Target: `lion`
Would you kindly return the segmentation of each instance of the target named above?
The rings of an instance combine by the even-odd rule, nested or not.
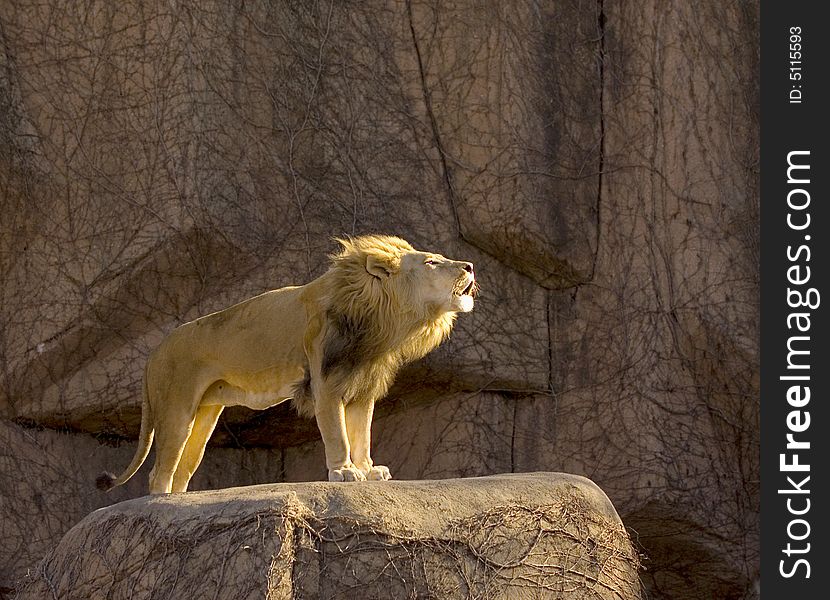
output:
[[[148,480],[151,495],[185,491],[203,456],[206,445],[225,406],[243,406],[260,411],[292,399],[299,414],[315,418],[323,440],[329,482],[391,479],[388,467],[374,464],[369,451],[374,404],[386,394],[401,366],[426,355],[449,336],[458,313],[471,312],[478,287],[472,262],[450,260],[436,253],[418,251],[398,236],[367,235],[336,240],[343,248],[332,256],[329,271],[304,286],[291,286],[269,291],[230,307],[179,326],[164,339],[146,362],[139,444],[131,463],[119,477],[104,472],[95,482],[102,491],[126,483],[144,462],[155,439],[156,459]]]

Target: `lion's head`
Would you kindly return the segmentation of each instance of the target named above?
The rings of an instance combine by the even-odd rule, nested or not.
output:
[[[320,280],[325,291],[320,298],[322,341],[321,373],[326,379],[329,392],[347,402],[355,397],[374,402],[386,393],[401,365],[424,356],[448,337],[453,328],[457,313],[472,311],[477,288],[472,263],[450,260],[438,254],[416,250],[405,240],[394,236],[367,235],[337,240],[343,248],[331,256],[332,266]],[[302,414],[313,415],[314,406],[311,397],[311,379],[307,375],[294,392],[294,404]]]
[[[473,309],[477,286],[472,262],[451,260],[437,253],[418,251],[403,239],[394,236],[367,235],[358,237],[337,240],[343,247],[340,253],[332,256],[335,269],[342,274],[340,283],[345,285],[353,302],[362,304],[361,308],[381,306],[397,311],[404,310],[417,313],[420,318],[432,318],[446,313],[469,312]]]

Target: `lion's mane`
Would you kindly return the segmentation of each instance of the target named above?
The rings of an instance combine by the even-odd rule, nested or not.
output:
[[[440,312],[429,306],[419,305],[418,287],[424,280],[401,273],[401,257],[415,249],[405,240],[392,236],[367,235],[356,238],[337,239],[342,247],[341,251],[330,256],[331,266],[325,277],[325,292],[321,300],[321,311],[325,332],[322,348],[322,373],[331,392],[347,403],[357,398],[362,402],[374,402],[386,394],[398,370],[404,363],[421,358],[441,343],[451,333],[456,313]],[[294,407],[302,414],[313,418],[314,409],[310,387],[311,376],[306,368],[306,377],[295,388]],[[388,274],[384,276],[371,275],[367,265]]]

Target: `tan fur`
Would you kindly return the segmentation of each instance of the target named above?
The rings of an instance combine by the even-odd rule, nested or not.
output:
[[[303,286],[277,289],[183,325],[172,332],[151,355],[147,363],[139,447],[131,464],[119,478],[105,473],[96,482],[102,490],[125,483],[141,466],[155,437],[156,461],[150,476],[150,493],[183,492],[201,460],[206,444],[224,407],[238,405],[261,410],[293,398],[299,412],[316,418],[325,446],[330,481],[391,478],[386,467],[374,465],[370,455],[370,432],[374,403],[386,394],[400,365],[426,355],[450,334],[457,312],[472,310],[474,282],[471,263],[452,261],[436,254],[416,251],[405,240],[390,236],[363,236],[339,240],[343,250],[331,257],[332,267],[322,276]]]

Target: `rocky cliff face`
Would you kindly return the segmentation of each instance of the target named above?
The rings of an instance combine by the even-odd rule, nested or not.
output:
[[[333,234],[397,233],[419,246],[475,262],[483,293],[474,312],[461,318],[450,342],[403,374],[376,418],[376,455],[400,478],[447,477],[545,469],[587,474],[605,489],[647,553],[645,578],[653,597],[744,597],[758,573],[757,4],[658,2],[457,3],[408,1],[376,5],[177,2],[70,3],[11,0],[0,6],[0,195],[3,217],[0,227],[0,473],[2,586],[8,587],[88,510],[145,490],[142,473],[124,496],[104,497],[87,485],[103,464],[116,469],[131,455],[138,427],[140,378],[147,353],[177,324],[259,292],[306,281],[322,272]],[[197,487],[322,478],[321,448],[314,425],[279,407],[261,414],[232,409],[220,424]]]

